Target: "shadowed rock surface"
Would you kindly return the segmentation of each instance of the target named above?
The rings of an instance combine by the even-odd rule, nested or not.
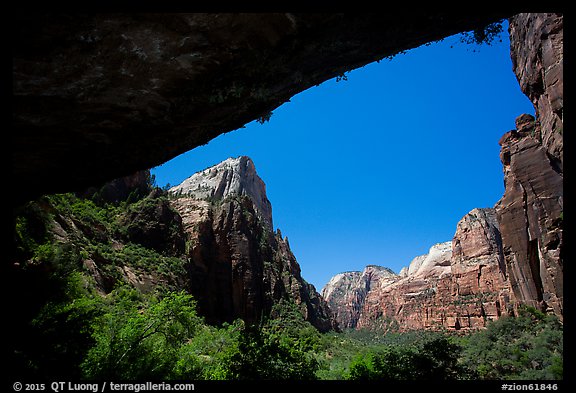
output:
[[[10,306],[17,310],[10,315],[26,314],[43,305],[52,294],[45,288],[54,283],[53,272],[66,277],[73,272],[83,275],[87,286],[104,296],[126,285],[137,289],[142,293],[163,293],[167,291],[184,291],[193,295],[197,302],[199,314],[210,324],[230,323],[239,318],[250,324],[258,324],[276,312],[274,306],[293,303],[305,319],[322,332],[339,329],[327,305],[312,285],[304,280],[298,263],[290,248],[287,238],[271,227],[272,209],[266,195],[264,182],[260,178],[250,157],[231,158],[194,175],[169,192],[153,186],[148,171],[112,181],[98,190],[92,190],[76,195],[72,193],[44,196],[19,209],[16,218],[18,225],[11,262],[5,265],[8,284],[4,287],[16,300]],[[199,193],[181,191],[194,182],[203,186],[191,188]],[[16,317],[17,323],[27,324],[26,319]],[[120,194],[126,199],[118,201]]]
[[[337,328],[329,308],[314,287],[302,278],[299,264],[290,249],[287,238],[283,238],[279,230],[273,232],[271,205],[267,198],[264,183],[257,174],[254,164],[250,158],[242,156],[237,158],[231,158],[195,174],[171,189],[171,205],[180,215],[189,246],[188,255],[189,263],[190,291],[198,301],[202,315],[211,323],[229,322],[239,317],[250,323],[258,323],[262,317],[269,314],[274,304],[284,299],[295,302],[306,319],[322,332]]]
[[[158,164],[268,113],[298,92],[373,61],[461,31],[478,28],[512,14],[503,13],[477,14],[456,14],[110,14],[13,14],[13,97],[12,150],[14,197],[16,205],[45,193],[83,189]],[[455,329],[477,326],[479,319],[506,312],[510,298],[563,316],[563,15],[554,14],[520,14],[510,18],[511,58],[520,86],[536,107],[536,119],[526,115],[518,116],[516,128],[501,139],[501,159],[504,167],[505,195],[495,207],[502,247],[487,268],[479,247],[461,242],[452,250],[451,275],[425,275],[418,281],[412,280],[406,293],[417,294],[410,307],[397,308],[400,291],[388,304],[367,294],[365,301],[378,318],[387,315],[400,315],[408,326],[449,326]],[[241,194],[215,206],[204,206],[208,213],[197,223],[211,228],[201,236],[222,236],[230,229],[234,235],[198,255],[217,249],[237,255],[240,281],[269,288],[305,288],[297,281],[278,280],[276,275],[267,277],[242,255],[256,251],[246,234],[272,236],[256,224],[258,220],[268,222],[264,198],[252,205]],[[439,315],[430,305],[453,300],[454,293],[486,293],[491,287],[496,295],[489,299],[495,311],[487,311],[486,301],[450,316],[439,307]],[[287,242],[276,233],[277,244],[264,262],[291,261]],[[264,304],[261,295],[239,288],[246,303],[241,311],[251,315]],[[501,291],[500,281],[491,286],[485,282],[508,279],[511,296]],[[163,217],[165,208],[159,205],[149,213]],[[484,244],[494,252],[496,235]],[[128,233],[136,243],[141,241],[141,232]],[[414,278],[409,269],[401,274],[401,279]],[[417,271],[426,258],[420,258],[411,270]],[[448,265],[432,264],[435,270],[444,271]],[[275,252],[284,249],[284,256],[274,258]],[[486,228],[496,228],[488,217]],[[137,221],[141,218],[136,214],[129,219]],[[150,233],[163,229],[150,227]]]
[[[504,168],[505,194],[496,206],[501,229],[504,255],[513,292],[519,302],[553,312],[563,318],[563,16],[556,14],[520,14],[510,20],[511,50],[514,69],[523,92],[530,98],[536,108],[536,119],[529,115],[520,115],[516,121],[516,129],[505,134],[500,141],[501,149],[500,157]]]
[[[15,13],[10,16],[13,63],[13,119],[11,133],[15,202],[19,203],[47,193],[76,191],[156,166],[215,137],[266,115],[297,93],[350,70],[397,53],[460,32],[476,29],[514,14],[510,12],[409,12],[358,14],[292,14],[288,13],[222,14],[181,13],[175,14],[132,13],[128,14],[61,14]]]

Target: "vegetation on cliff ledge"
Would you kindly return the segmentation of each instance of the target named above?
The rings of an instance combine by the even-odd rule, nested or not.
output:
[[[147,243],[131,229],[134,225],[145,226],[154,233],[154,225],[148,225],[142,212],[162,211],[163,192],[152,193],[109,204],[71,194],[46,196],[15,213],[14,259],[17,263],[11,277],[13,292],[13,331],[8,374],[15,378],[103,380],[313,380],[350,380],[563,379],[563,330],[557,319],[529,308],[523,309],[517,317],[504,317],[489,324],[487,329],[465,336],[455,336],[440,332],[379,333],[372,331],[356,331],[320,333],[305,319],[293,299],[286,298],[274,305],[271,313],[252,326],[239,319],[216,326],[207,324],[198,312],[196,301],[179,282],[186,273],[186,261],[174,253],[182,241],[170,227],[163,229],[170,246]],[[147,285],[128,279],[130,271],[149,278]]]

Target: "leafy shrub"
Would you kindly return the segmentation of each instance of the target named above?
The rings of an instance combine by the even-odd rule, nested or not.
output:
[[[122,288],[116,291],[114,301],[110,310],[99,319],[94,329],[95,344],[89,351],[81,366],[88,379],[119,379],[123,380],[146,379],[165,379],[170,376],[178,358],[180,347],[202,327],[203,321],[196,313],[194,301],[191,296],[184,293],[169,293],[160,300],[150,299],[148,304],[142,304],[138,301],[141,295],[135,290]]]
[[[253,327],[247,327],[240,337],[238,352],[231,359],[231,375],[234,379],[247,380],[309,380],[316,379],[315,373],[318,368],[318,363],[313,354],[306,350],[306,343],[296,338],[287,335]]]
[[[480,379],[558,380],[563,378],[563,327],[555,316],[545,314],[531,307],[521,308],[517,317],[503,317],[490,323],[486,330],[477,332],[468,338],[463,352],[462,363],[475,372]]]
[[[381,350],[357,357],[351,364],[348,379],[355,380],[441,380],[460,379],[463,370],[458,366],[458,357],[461,349],[458,345],[451,342],[445,337],[440,337],[417,344],[400,346],[394,345],[385,347]]]
[[[86,278],[78,272],[74,272],[61,282],[62,290],[54,299],[46,304],[31,322],[32,331],[29,339],[31,345],[26,353],[32,374],[46,378],[65,377],[79,378],[82,374],[79,366],[87,351],[95,343],[92,337],[93,321],[103,313],[105,305],[101,297],[94,294]]]
[[[504,317],[489,324],[488,329],[458,338],[439,333],[420,331],[393,333],[389,330],[371,331],[367,330],[320,334],[303,316],[303,309],[291,299],[283,299],[274,305],[270,314],[257,326],[247,326],[240,320],[220,326],[208,326],[197,313],[194,298],[183,292],[171,292],[170,278],[186,276],[186,260],[127,240],[128,225],[145,225],[147,215],[140,216],[139,212],[155,210],[162,195],[101,205],[70,193],[45,197],[15,215],[15,253],[27,274],[24,288],[34,287],[34,293],[22,288],[13,295],[20,300],[18,325],[24,332],[14,345],[18,367],[33,376],[48,379],[74,378],[132,380],[137,379],[288,379],[296,380],[325,379],[377,380],[384,379],[420,380],[469,379],[563,379],[563,333],[560,321],[531,308],[521,309],[517,317]],[[167,278],[147,295],[123,286],[123,274],[119,268],[125,266]],[[95,291],[95,278],[85,273],[83,262],[91,258],[98,267],[99,273],[111,282],[105,296]],[[50,238],[50,227],[55,221],[64,229],[66,242],[58,242]],[[259,239],[259,247],[264,251],[269,240],[263,231]],[[246,220],[255,217],[253,211],[243,210]],[[169,226],[166,233],[177,235],[178,227]],[[244,206],[240,196],[230,201]],[[132,214],[134,220],[123,220]]]
[[[309,322],[305,321],[303,315],[298,306],[292,299],[282,299],[273,306],[269,317],[259,326],[246,326],[239,335],[238,350],[231,359],[229,376],[235,379],[260,380],[310,380],[317,379],[316,373],[320,365],[315,352],[320,345],[321,335]]]
[[[177,361],[172,374],[173,378],[181,380],[199,379],[204,380],[226,380],[235,378],[232,368],[233,359],[237,358],[240,350],[239,346],[241,333],[243,334],[245,327],[244,322],[239,319],[230,324],[226,323],[220,328],[204,325],[193,338],[180,348]]]

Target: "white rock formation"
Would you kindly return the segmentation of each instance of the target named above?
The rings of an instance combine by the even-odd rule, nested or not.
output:
[[[231,196],[247,196],[251,198],[261,218],[272,228],[272,209],[271,204],[266,195],[266,188],[265,184],[256,172],[253,161],[249,157],[243,156],[235,158],[230,158],[216,165],[199,172],[186,179],[180,184],[171,188],[169,192],[174,194],[185,195],[197,199],[221,200]]]
[[[450,273],[451,268],[452,246],[452,241],[441,243],[437,243],[430,248],[428,254],[422,255],[414,258],[408,268],[407,277],[416,277],[423,278],[433,276],[440,277],[444,274]]]

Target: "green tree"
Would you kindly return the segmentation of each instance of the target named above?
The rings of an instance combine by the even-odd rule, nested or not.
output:
[[[245,328],[244,322],[240,318],[230,325],[226,323],[220,328],[206,325],[201,328],[192,339],[180,348],[177,362],[172,374],[172,378],[182,380],[198,379],[207,380],[221,380],[234,379],[235,376],[232,370],[232,361],[239,356],[239,348],[240,336]]]
[[[309,380],[316,379],[315,373],[318,368],[318,363],[313,354],[304,349],[306,344],[286,334],[248,326],[242,333],[240,337],[238,351],[231,359],[231,375],[234,379],[245,380]]]
[[[63,289],[61,297],[48,302],[31,322],[33,329],[33,335],[30,339],[35,343],[28,353],[29,361],[35,373],[45,378],[70,377],[77,378],[81,376],[79,365],[90,347],[94,345],[92,334],[93,323],[103,314],[105,306],[101,298],[90,290],[87,280],[81,273],[75,272],[62,281]]]
[[[95,346],[91,348],[82,366],[86,377],[93,379],[121,379],[125,380],[144,379],[164,379],[170,376],[177,362],[180,347],[203,326],[203,321],[196,313],[196,304],[192,297],[182,292],[166,294],[161,300],[153,299],[147,304],[140,301],[141,295],[135,290],[122,288],[117,291],[112,309],[103,316],[94,330]]]
[[[358,357],[351,363],[348,378],[352,380],[443,380],[460,379],[463,370],[458,365],[458,358],[461,348],[446,337],[439,337],[419,343],[408,345],[390,345],[381,350],[367,353]]]
[[[319,332],[308,322],[304,318],[297,304],[291,299],[282,299],[273,306],[269,317],[264,320],[260,326],[244,326],[238,337],[238,349],[231,358],[230,369],[230,377],[234,379],[262,380],[307,380],[316,379],[316,372],[319,368],[319,363],[315,352],[320,344],[321,337]]]
[[[531,307],[520,308],[518,317],[503,317],[489,324],[486,330],[478,332],[467,338],[462,358],[462,363],[475,372],[482,379],[508,379],[557,380],[563,378],[563,327],[555,316],[545,314]]]

